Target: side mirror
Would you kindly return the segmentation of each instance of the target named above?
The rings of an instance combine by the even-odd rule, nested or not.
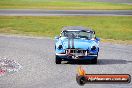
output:
[[[96,37],[96,40],[99,41],[101,41],[99,40],[101,39]]]
[[[55,39],[59,39],[61,37],[59,36],[55,36]]]

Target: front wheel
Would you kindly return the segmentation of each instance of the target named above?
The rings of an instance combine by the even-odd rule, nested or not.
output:
[[[91,64],[97,64],[97,57],[91,60]]]
[[[58,56],[56,56],[55,61],[56,64],[61,64],[61,58]]]
[[[92,64],[97,64],[98,54],[97,52],[97,57],[96,57],[93,59],[91,61]]]

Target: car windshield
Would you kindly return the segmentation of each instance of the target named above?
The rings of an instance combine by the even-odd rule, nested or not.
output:
[[[81,38],[90,39],[95,38],[95,34],[93,32],[89,32],[79,31],[63,31],[61,35],[63,37],[77,38]]]

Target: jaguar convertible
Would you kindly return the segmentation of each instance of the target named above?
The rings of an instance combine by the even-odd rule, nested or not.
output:
[[[63,27],[60,36],[56,36],[55,39],[55,63],[57,64],[61,64],[62,61],[69,61],[76,60],[81,61],[79,60],[84,61],[88,61],[93,64],[97,64],[97,60],[99,51],[99,43],[100,39],[95,36],[95,31],[92,30],[92,29],[79,26],[66,26],[68,27]]]

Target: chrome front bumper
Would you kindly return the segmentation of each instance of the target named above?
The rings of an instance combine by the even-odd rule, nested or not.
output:
[[[99,55],[93,55],[81,56],[77,56],[64,54],[60,54],[56,53],[57,56],[64,60],[70,60],[74,59],[83,60],[87,59],[85,60],[89,59],[90,60],[95,58]]]

